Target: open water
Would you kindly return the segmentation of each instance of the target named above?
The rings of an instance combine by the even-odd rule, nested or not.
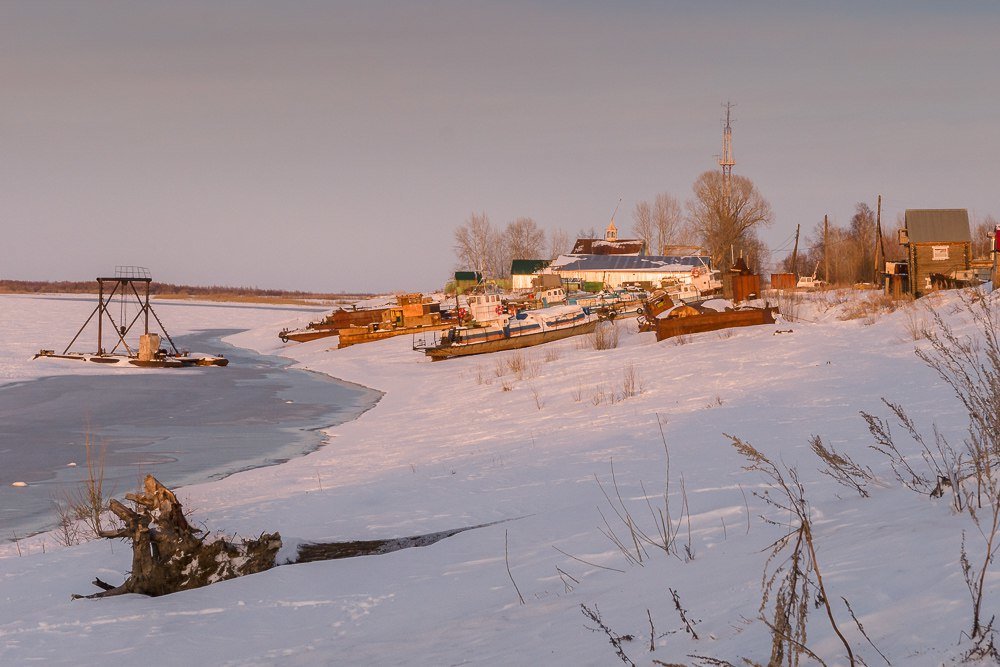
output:
[[[234,330],[211,330],[174,338],[179,348],[224,355],[231,360],[227,367],[201,367],[163,370],[129,369],[101,375],[54,376],[0,387],[0,540],[10,540],[57,524],[56,504],[77,491],[87,476],[85,441],[90,438],[94,457],[104,456],[104,493],[118,497],[134,489],[147,472],[171,487],[217,478],[245,469],[276,464],[319,448],[326,439],[320,429],[356,418],[380,399],[379,392],[312,372],[289,368],[291,362],[281,357],[261,355],[220,341]],[[12,482],[27,482],[27,487],[11,487]],[[83,362],[40,360],[50,364]]]

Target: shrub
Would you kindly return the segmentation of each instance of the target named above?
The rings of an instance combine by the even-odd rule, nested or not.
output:
[[[619,343],[620,333],[617,324],[612,321],[606,321],[598,324],[594,333],[590,335],[590,339],[593,349],[598,350],[614,349],[618,347]]]

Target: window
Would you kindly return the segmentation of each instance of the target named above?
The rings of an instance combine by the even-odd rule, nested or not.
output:
[[[932,246],[932,251],[933,253],[932,260],[935,261],[949,260],[949,246]]]

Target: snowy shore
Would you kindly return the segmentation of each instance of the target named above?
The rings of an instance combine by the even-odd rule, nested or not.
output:
[[[933,425],[959,443],[967,423],[956,400],[914,353],[913,318],[929,318],[917,307],[873,318],[839,321],[843,304],[816,302],[800,307],[802,320],[659,343],[626,322],[618,349],[594,350],[580,337],[525,351],[431,363],[412,349],[408,336],[334,351],[329,340],[282,346],[274,332],[309,319],[263,308],[225,311],[226,326],[249,329],[226,340],[233,344],[293,358],[303,367],[385,392],[382,402],[356,420],[331,429],[329,445],[302,458],[178,490],[195,521],[231,535],[279,531],[286,541],[375,539],[415,535],[508,519],[425,547],[384,555],[291,566],[155,600],[132,596],[96,601],[70,601],[70,593],[89,593],[92,578],[120,582],[131,563],[126,546],[105,540],[61,549],[49,535],[0,545],[0,663],[105,664],[157,654],[168,664],[196,661],[217,664],[615,664],[618,660],[606,634],[581,613],[581,604],[596,610],[615,633],[636,636],[621,646],[635,664],[698,663],[692,655],[738,662],[743,656],[765,664],[770,650],[769,630],[758,618],[766,547],[782,534],[781,527],[762,522],[764,476],[742,470],[745,463],[723,434],[738,436],[787,466],[797,466],[812,512],[817,552],[842,631],[870,666],[882,660],[856,628],[839,598],[846,597],[875,645],[895,664],[940,664],[961,654],[960,634],[971,626],[970,606],[958,559],[965,530],[970,554],[982,551],[969,517],[952,513],[948,498],[930,500],[901,487],[871,443],[860,409],[887,416],[881,397],[905,404],[927,434]],[[694,559],[649,550],[642,563],[631,562],[602,530],[624,531],[597,479],[651,532],[650,504],[664,506],[665,440],[669,451],[669,506],[676,521],[685,498],[691,515],[678,538]],[[23,379],[33,372],[19,361],[38,349],[37,340],[63,317],[75,323],[77,314],[53,311],[40,319],[25,297],[2,297],[2,379]],[[814,434],[873,469],[881,482],[863,499],[818,472],[820,463],[808,446]],[[811,612],[807,645],[829,664],[847,664],[843,648],[819,609]],[[197,310],[180,326],[206,329],[219,313]],[[669,588],[696,622],[697,640],[684,630]],[[990,611],[1000,606],[992,575],[985,600]],[[956,298],[934,299],[943,312],[952,312]]]

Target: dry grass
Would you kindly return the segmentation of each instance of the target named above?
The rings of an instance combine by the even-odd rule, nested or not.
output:
[[[616,349],[619,345],[620,339],[620,333],[617,323],[610,321],[598,323],[596,330],[589,337],[591,347],[596,350]]]
[[[784,290],[777,293],[776,302],[778,310],[785,319],[789,321],[797,321],[804,299],[803,293],[792,290]]]
[[[108,507],[108,501],[104,486],[105,464],[107,444],[103,443],[97,448],[91,435],[87,432],[85,439],[86,478],[75,491],[68,491],[62,499],[54,501],[58,518],[56,537],[57,542],[64,546],[71,546],[99,536],[104,527],[102,518]]]
[[[912,300],[901,307],[904,327],[910,340],[915,341],[922,340],[928,337],[931,323],[926,307],[918,302]]]
[[[529,383],[528,386],[533,398],[536,408],[536,409],[540,410],[544,407],[545,403],[544,399],[541,396],[537,388],[533,383]]]
[[[881,292],[869,292],[862,298],[850,299],[843,302],[844,306],[838,319],[845,320],[863,319],[865,325],[874,324],[882,315],[893,312],[899,307],[900,303]]]
[[[645,388],[643,381],[634,362],[630,361],[623,367],[622,388],[622,398],[628,398],[633,397],[642,393]]]

